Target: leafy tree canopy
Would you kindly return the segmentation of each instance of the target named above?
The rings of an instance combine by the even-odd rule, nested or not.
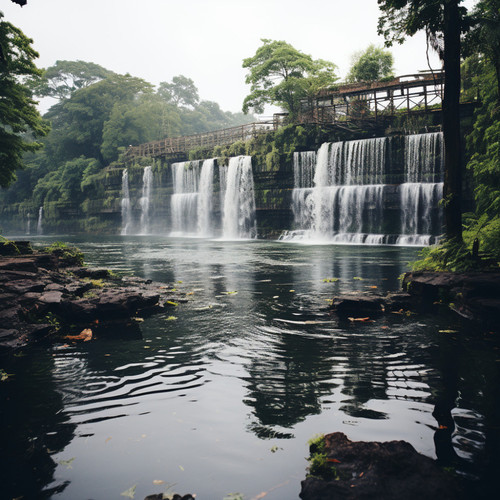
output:
[[[363,81],[370,82],[392,77],[393,75],[393,66],[394,62],[392,54],[388,51],[371,44],[366,50],[357,53],[353,55],[351,68],[346,81],[355,82],[359,82]]]
[[[246,79],[246,83],[251,85],[250,93],[243,101],[243,112],[247,113],[252,107],[255,112],[262,113],[266,104],[274,104],[282,107],[288,111],[292,117],[296,115],[300,108],[300,100],[307,97],[321,88],[333,85],[337,78],[335,74],[336,67],[333,63],[322,60],[313,60],[311,56],[303,53],[284,41],[275,41],[267,39],[262,39],[263,44],[257,50],[255,56],[243,60],[243,67],[249,70]]]
[[[161,82],[159,86],[158,93],[166,102],[174,104],[176,106],[183,106],[194,107],[198,104],[199,100],[198,90],[193,81],[193,80],[182,75],[172,77],[172,83],[165,82]]]
[[[61,100],[69,98],[75,91],[88,86],[104,78],[114,74],[112,71],[108,70],[97,64],[91,62],[58,60],[54,65],[44,70],[42,77],[33,87],[33,91],[37,96],[42,97],[49,96]]]
[[[10,23],[3,20],[3,13],[0,12],[0,186],[7,187],[15,178],[15,170],[23,168],[23,156],[25,152],[33,151],[41,147],[40,143],[34,140],[47,134],[49,130],[48,124],[42,120],[30,91],[25,82],[27,78],[39,78],[41,73],[33,62],[38,56],[37,52],[31,46],[32,40],[25,36],[22,31]]]

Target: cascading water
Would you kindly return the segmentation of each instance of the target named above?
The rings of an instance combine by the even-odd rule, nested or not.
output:
[[[434,133],[418,134],[405,137],[405,170],[404,183],[400,185],[401,221],[401,234],[397,240],[397,244],[406,245],[428,245],[434,242],[435,238],[432,234],[433,227],[441,227],[441,215],[437,205],[443,194],[443,141],[442,132]]]
[[[27,222],[26,235],[30,235],[31,233],[31,215],[29,212],[27,215]]]
[[[341,243],[364,243],[379,244],[384,237],[381,233],[383,208],[385,162],[388,138],[378,138],[346,142],[326,143],[320,147],[314,165],[312,152],[298,153],[294,156],[294,188],[292,199],[295,225],[300,231],[293,231],[283,236],[282,239],[295,239],[326,240]],[[308,185],[312,177],[314,186]]]
[[[150,201],[152,184],[153,178],[152,169],[151,165],[144,168],[143,181],[142,196],[140,199],[141,212],[140,227],[140,234],[149,234],[150,230]]]
[[[37,235],[42,235],[43,233],[43,227],[42,223],[43,217],[43,206],[41,206],[40,205],[38,214],[37,231]]]
[[[256,210],[254,192],[254,187],[252,169],[252,161],[250,156],[230,157],[227,172],[221,173],[221,189],[224,189],[222,212],[222,217],[223,239],[229,239],[254,238],[257,236],[256,224]],[[223,171],[225,167],[219,167]]]
[[[207,159],[202,162],[198,161],[192,161],[173,163],[172,166],[174,193],[171,198],[172,228],[171,236],[183,235],[205,237],[212,236],[214,231],[213,216],[213,191],[214,159]]]
[[[132,216],[130,196],[129,192],[128,171],[127,169],[124,169],[122,175],[122,194],[121,207],[122,225],[121,234],[124,235],[130,234],[132,226]]]
[[[187,161],[187,162],[172,163],[174,193],[171,198],[172,228],[171,235],[194,234],[197,229],[197,215],[199,172],[199,161]]]
[[[214,231],[213,222],[213,187],[214,165],[214,159],[208,159],[203,161],[200,174],[198,202],[197,209],[197,235],[205,237],[212,236]]]
[[[402,154],[399,163],[402,173],[404,163],[404,183],[399,186],[394,185],[394,168],[388,168],[392,161],[391,138],[380,138],[323,144],[316,154],[312,152],[294,153],[294,187],[292,198],[295,230],[284,233],[280,240],[316,240],[340,243],[375,244],[427,245],[435,239],[431,235],[439,223],[438,201],[442,196],[442,133],[408,135],[404,142],[404,161]]]

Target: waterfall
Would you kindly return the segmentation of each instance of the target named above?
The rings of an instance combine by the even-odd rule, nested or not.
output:
[[[30,235],[31,233],[31,215],[29,212],[27,215],[27,222],[26,235]]]
[[[441,228],[441,215],[437,205],[443,194],[443,165],[444,161],[442,132],[436,133],[416,134],[405,137],[404,183],[399,186],[401,209],[401,233],[397,240],[397,244],[404,245],[428,245],[434,242],[436,238],[431,234],[434,227]]]
[[[132,216],[130,196],[129,192],[128,171],[127,169],[124,169],[122,173],[122,194],[121,207],[122,225],[121,234],[124,235],[130,234],[131,229],[132,225]]]
[[[172,164],[172,168],[174,192],[171,198],[172,228],[171,235],[190,234],[195,234],[197,227],[199,171],[199,161],[187,161]]]
[[[203,160],[200,174],[198,202],[197,209],[197,232],[199,236],[212,236],[214,231],[213,224],[213,187],[214,165],[214,159]]]
[[[224,186],[224,191],[222,213],[223,238],[228,239],[251,238],[255,238],[257,234],[256,225],[256,212],[251,157],[249,156],[230,157],[226,173],[221,176],[221,186]],[[221,166],[221,171],[225,168]]]
[[[41,206],[40,205],[38,214],[37,231],[37,235],[42,235],[43,233],[42,218],[43,220],[43,206]]]
[[[202,161],[191,161],[172,163],[174,193],[171,198],[172,228],[171,235],[178,236],[178,235],[204,237],[212,236],[214,231],[213,222],[213,192],[214,158]]]
[[[148,234],[150,231],[150,202],[152,183],[153,178],[151,165],[144,168],[143,179],[142,196],[140,199],[141,212],[140,227],[140,234]]]
[[[298,153],[294,154],[294,189],[292,193],[292,208],[296,230],[285,235],[280,239],[302,239],[323,240],[341,243],[364,243],[377,244],[384,240],[382,232],[385,171],[387,138],[376,138],[344,142],[324,143],[315,156],[312,152]]]
[[[440,213],[437,202],[442,198],[443,144],[441,133],[410,135],[404,138],[404,149],[392,149],[392,141],[388,137],[322,144],[317,152],[294,153],[294,189],[292,193],[292,206],[295,230],[283,233],[281,240],[312,240],[351,244],[377,244],[426,245],[435,241],[435,228],[440,227]],[[391,179],[396,175],[404,176],[404,182],[398,186]],[[400,175],[394,171],[399,168]]]

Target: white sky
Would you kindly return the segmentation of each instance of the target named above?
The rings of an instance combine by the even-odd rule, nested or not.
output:
[[[218,102],[224,110],[236,112],[241,110],[242,102],[250,89],[245,83],[246,70],[241,67],[243,59],[254,55],[263,38],[286,41],[302,52],[310,54],[314,59],[320,58],[332,61],[338,66],[338,73],[343,79],[349,70],[352,53],[365,49],[371,43],[382,45],[384,40],[376,34],[379,12],[376,0],[30,0],[23,9],[9,0],[0,0],[0,9],[7,20],[22,29],[25,34],[34,40],[34,47],[41,54],[36,64],[40,67],[52,66],[56,60],[82,60],[97,63],[118,73],[129,73],[156,85],[163,81],[170,81],[173,76],[182,74],[194,80],[201,98]],[[395,74],[400,75],[427,69],[425,36],[419,33],[402,45],[391,48],[395,61]],[[431,54],[431,62],[434,68],[440,67],[437,57]],[[465,0],[465,5],[472,5],[475,0]]]

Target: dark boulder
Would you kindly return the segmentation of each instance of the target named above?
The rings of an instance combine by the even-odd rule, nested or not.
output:
[[[332,302],[332,309],[339,317],[344,318],[352,316],[360,317],[361,316],[367,316],[372,317],[381,315],[384,311],[384,302],[383,298],[378,296],[356,295],[343,295],[334,298]]]
[[[410,444],[404,441],[378,442],[351,442],[344,433],[336,432],[325,436],[326,463],[331,464],[331,472],[321,477],[309,477],[303,481],[300,496],[303,500],[352,500],[357,499],[404,500],[456,500],[461,498],[460,488],[453,478],[439,467],[435,461],[418,453]]]

